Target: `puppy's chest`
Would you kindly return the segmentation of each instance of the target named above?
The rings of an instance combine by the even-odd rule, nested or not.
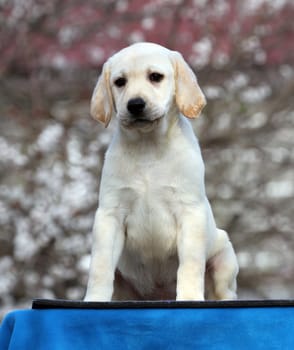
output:
[[[139,152],[133,152],[132,157],[128,152],[120,153],[121,157],[111,158],[111,167],[106,167],[106,172],[107,187],[103,187],[102,199],[108,200],[108,206],[115,206],[124,219],[127,249],[136,251],[140,250],[144,254],[151,252],[155,256],[169,255],[175,252],[178,228],[178,223],[184,210],[195,198],[195,171],[190,170],[195,167],[196,160],[188,159],[184,154],[174,152],[172,148],[158,153],[149,151],[144,154]],[[120,161],[124,154],[125,160],[123,165]]]
[[[141,184],[141,186],[129,189],[129,193],[127,207],[126,218],[125,222],[127,246],[131,249],[139,249],[146,254],[152,252],[153,256],[162,256],[164,251],[171,253],[175,250],[176,246],[177,226],[177,209],[175,205],[175,198],[176,194],[174,188],[166,185],[158,186],[148,186],[148,184]]]

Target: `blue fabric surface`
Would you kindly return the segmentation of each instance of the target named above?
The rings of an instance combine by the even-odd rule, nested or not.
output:
[[[7,315],[1,325],[0,332],[0,349],[5,350],[72,349],[149,349],[195,349],[232,349],[236,350],[249,349],[280,349],[285,350],[294,348],[294,307],[264,307],[262,308],[219,308],[187,309],[183,308],[175,309],[154,309],[150,308],[142,309],[52,309],[15,311]]]

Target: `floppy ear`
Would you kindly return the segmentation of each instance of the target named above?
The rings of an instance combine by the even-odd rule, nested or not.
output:
[[[103,66],[102,72],[99,78],[93,93],[91,101],[91,116],[95,119],[103,123],[106,128],[109,123],[113,113],[114,108],[113,107],[113,101],[112,94],[110,88],[110,84],[109,80],[110,74],[110,69],[109,64],[107,61]]]
[[[192,70],[185,61],[180,53],[173,51],[172,54],[172,59],[174,67],[175,73],[175,95],[176,103],[181,113],[185,116],[189,118],[194,118],[198,117],[201,111],[206,104],[206,99],[198,84],[197,79],[195,75]]]

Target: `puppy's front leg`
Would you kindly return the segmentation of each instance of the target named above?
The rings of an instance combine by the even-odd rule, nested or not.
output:
[[[184,213],[181,218],[181,223],[177,243],[179,261],[179,265],[177,275],[177,293],[176,300],[204,300],[204,284],[206,260],[206,237],[207,225],[206,216],[203,209],[202,209]]]
[[[112,211],[99,208],[96,213],[93,231],[93,242],[91,262],[87,292],[85,298],[86,301],[110,301],[113,293],[113,286],[115,270],[124,245],[124,237],[122,220],[119,219]]]

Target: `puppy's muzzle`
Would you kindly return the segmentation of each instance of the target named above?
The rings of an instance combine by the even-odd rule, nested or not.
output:
[[[134,128],[143,129],[146,131],[150,131],[154,128],[161,118],[161,116],[158,117],[153,115],[144,99],[140,97],[136,97],[129,100],[127,104],[127,109],[130,115],[122,123],[125,127],[130,128]]]
[[[133,117],[139,117],[144,111],[146,104],[146,103],[142,98],[138,97],[139,98],[134,98],[129,100],[127,106],[127,108],[130,113]]]

